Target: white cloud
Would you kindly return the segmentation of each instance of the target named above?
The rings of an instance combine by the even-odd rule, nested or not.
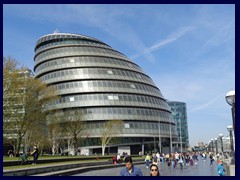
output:
[[[178,30],[174,32],[164,39],[155,44],[148,48],[142,50],[142,52],[138,54],[136,54],[132,56],[131,55],[131,59],[135,59],[141,56],[146,54],[150,54],[150,53],[155,51],[167,45],[168,44],[172,43],[177,40],[183,36],[188,32],[194,29],[194,27],[190,26],[186,27],[182,27],[178,29]]]
[[[206,102],[205,103],[198,106],[190,111],[188,112],[194,112],[204,109],[209,108],[209,106],[210,106],[216,101],[220,98],[223,98],[225,94],[225,93],[226,92],[222,93]]]
[[[235,35],[232,32],[234,28],[234,20],[233,20],[229,22],[220,29],[216,29],[218,30],[206,41],[202,47],[203,48],[208,48],[210,46],[216,46],[223,45],[221,44],[228,42],[233,40],[231,39],[233,39]]]

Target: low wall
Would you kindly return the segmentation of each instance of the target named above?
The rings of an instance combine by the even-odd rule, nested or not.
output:
[[[70,175],[78,173],[80,173],[92,170],[94,167],[94,169],[99,168],[108,168],[112,167],[123,166],[123,164],[118,165],[114,165],[113,166],[112,161],[105,161],[103,162],[95,162],[83,163],[79,163],[64,165],[46,165],[46,167],[39,167],[27,168],[16,170],[4,170],[3,172],[3,176],[28,176],[32,175],[49,176]],[[134,160],[134,162],[139,163],[145,163],[143,159],[137,159],[139,160]]]
[[[41,159],[41,156],[40,159],[38,159],[37,164],[49,163],[64,162],[71,161],[92,160],[96,160],[96,157],[90,156],[87,156],[83,157],[78,157],[80,158],[76,157],[72,158],[71,157],[67,158],[63,158],[49,159]],[[19,160],[9,160],[7,161],[3,161],[3,165],[4,167],[9,166],[17,166],[19,164],[18,161]],[[98,156],[100,160],[106,159],[106,160],[110,159],[109,160],[113,158],[113,155],[109,155],[107,156]],[[130,157],[139,157],[141,156],[134,155],[132,156]],[[33,160],[32,156],[31,158],[30,156],[30,162],[34,161]]]

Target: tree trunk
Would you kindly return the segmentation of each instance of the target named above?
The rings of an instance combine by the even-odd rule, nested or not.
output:
[[[12,145],[13,147],[13,151],[15,158],[16,156],[16,149],[14,145]]]
[[[41,147],[40,154],[42,157],[43,155],[43,147]]]
[[[102,145],[102,156],[104,156],[105,150],[105,145]]]
[[[76,134],[74,138],[73,149],[73,155],[77,155],[77,150],[76,152],[77,146],[77,137]]]

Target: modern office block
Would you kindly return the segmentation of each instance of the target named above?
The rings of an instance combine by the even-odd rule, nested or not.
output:
[[[181,146],[182,148],[182,149],[186,149],[189,145],[188,127],[187,114],[187,110],[186,103],[182,102],[174,101],[167,101],[168,104],[171,110],[175,123],[177,127],[178,138],[178,142],[176,142],[177,147],[180,147],[178,148],[181,152]]]

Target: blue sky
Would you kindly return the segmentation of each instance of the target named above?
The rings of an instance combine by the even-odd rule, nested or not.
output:
[[[180,4],[176,5],[166,4],[140,5],[142,4],[114,5],[85,5],[81,4],[47,5],[41,5],[37,4],[31,5],[24,4],[20,5],[6,4],[3,7],[3,55],[6,57],[11,56],[33,70],[34,63],[33,59],[34,53],[34,47],[37,39],[44,35],[53,33],[57,29],[61,32],[81,34],[96,38],[108,44],[128,57],[134,62],[141,66],[145,72],[152,78],[167,100],[187,102],[188,122],[190,145],[195,145],[199,141],[207,142],[212,138],[216,138],[221,133],[228,136],[227,126],[232,124],[231,111],[230,107],[225,100],[225,95],[231,90],[235,89],[235,4],[208,4],[204,5],[196,4]]]

